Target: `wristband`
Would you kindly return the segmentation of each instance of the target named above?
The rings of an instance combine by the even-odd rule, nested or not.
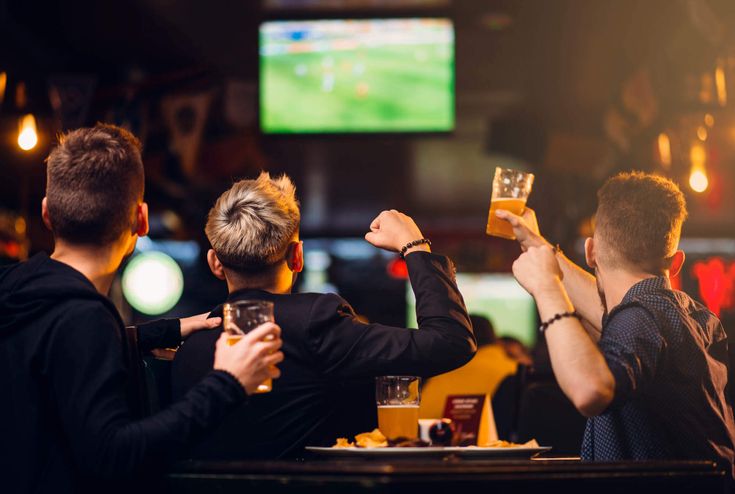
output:
[[[425,238],[421,238],[410,242],[403,247],[400,251],[400,254],[401,258],[405,258],[405,255],[408,249],[419,245],[426,244],[430,247],[431,246],[431,242],[429,239]]]
[[[564,318],[572,317],[576,318],[581,321],[581,317],[576,310],[575,311],[569,312],[559,313],[554,316],[548,320],[542,323],[539,327],[539,332],[543,333],[554,323]]]

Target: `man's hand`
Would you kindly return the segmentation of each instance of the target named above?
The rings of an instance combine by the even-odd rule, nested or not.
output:
[[[400,252],[403,247],[414,240],[422,239],[423,235],[413,220],[408,216],[395,210],[384,211],[372,221],[369,232],[365,235],[365,239],[373,245],[377,247],[392,251]],[[430,252],[429,246],[425,244],[409,248],[407,253],[413,252],[419,250]]]
[[[268,378],[277,379],[280,375],[280,371],[274,366],[285,359],[283,353],[279,351],[282,345],[282,341],[280,337],[281,331],[280,327],[273,323],[265,323],[247,334],[239,341],[233,345],[227,344],[229,335],[223,332],[217,341],[215,350],[214,369],[226,371],[236,377],[248,394],[254,393],[260,384]]]
[[[505,210],[496,210],[497,217],[510,223],[517,241],[520,243],[521,247],[524,252],[530,247],[546,245],[551,245],[540,234],[534,209],[526,207],[522,217]]]
[[[207,319],[210,313],[202,313],[202,314],[180,319],[180,328],[182,340],[186,338],[196,331],[211,329],[213,329],[221,325],[222,321],[222,317],[218,317]]]
[[[535,298],[549,289],[557,289],[561,287],[561,282],[563,275],[553,250],[550,246],[544,245],[545,246],[531,247],[514,262],[512,267],[513,273],[520,284]]]

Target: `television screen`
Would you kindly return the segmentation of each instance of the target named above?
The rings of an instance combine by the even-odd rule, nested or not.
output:
[[[528,347],[533,347],[536,341],[538,322],[535,301],[517,282],[511,274],[457,273],[456,278],[458,287],[463,297],[469,313],[481,315],[487,317],[493,325],[497,336],[508,336],[516,338]],[[407,297],[407,318],[409,327],[417,327],[415,312],[415,297],[409,285]]]
[[[370,132],[439,132],[452,130],[454,125],[454,32],[451,20],[436,18],[407,19],[280,21],[264,22],[260,28],[260,124],[264,133],[347,133]]]

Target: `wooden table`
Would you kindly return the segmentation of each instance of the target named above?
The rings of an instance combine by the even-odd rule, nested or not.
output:
[[[191,493],[221,494],[234,493],[330,493],[349,494],[365,492],[398,493],[402,494],[443,492],[458,494],[474,492],[543,493],[554,492],[596,494],[619,492],[634,494],[638,492],[674,494],[679,492],[714,493],[728,492],[727,475],[710,461],[670,461],[599,463],[568,460],[470,461],[450,458],[443,460],[398,460],[394,461],[356,460],[261,461],[212,462],[190,461],[177,464],[166,478],[167,489],[176,494]]]

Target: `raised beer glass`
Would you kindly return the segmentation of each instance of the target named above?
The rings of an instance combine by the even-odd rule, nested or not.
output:
[[[523,214],[528,196],[530,195],[534,179],[533,174],[517,170],[498,167],[495,170],[490,208],[486,230],[486,234],[513,240],[516,240],[510,223],[497,217],[495,213],[498,209],[507,210],[519,216]]]

